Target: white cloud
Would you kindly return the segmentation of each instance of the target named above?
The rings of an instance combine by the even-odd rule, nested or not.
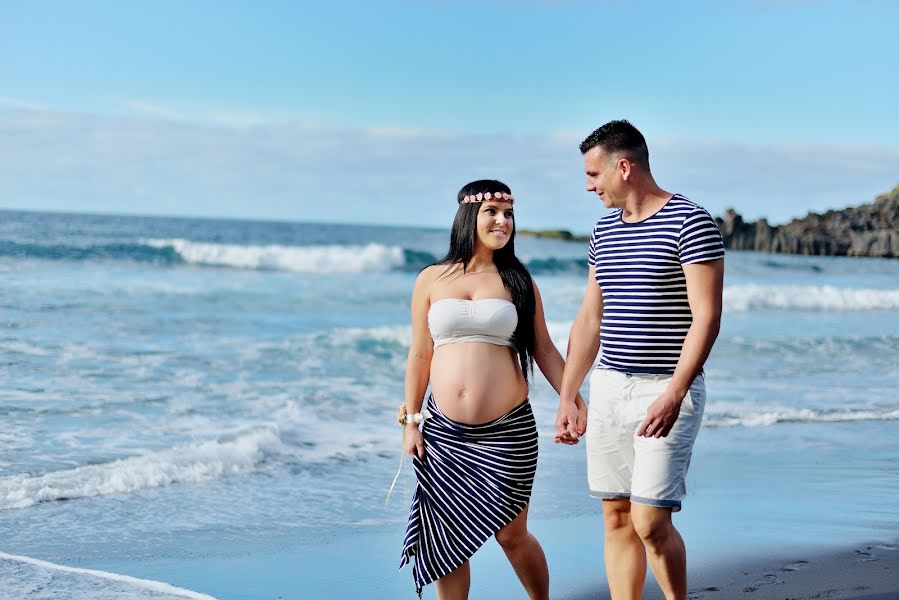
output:
[[[128,101],[128,107],[139,113],[171,120],[186,120],[186,116],[176,110],[151,102],[140,100]]]
[[[250,112],[221,109],[205,109],[199,110],[187,108],[177,108],[146,100],[133,100],[126,103],[127,107],[137,116],[155,117],[171,121],[181,121],[199,125],[209,125],[217,127],[238,128],[247,128],[276,122],[272,117]]]
[[[34,103],[18,99],[7,97],[0,97],[0,107],[15,109],[32,110],[43,110],[47,107]]]
[[[276,219],[343,221],[447,226],[453,217],[455,193],[462,184],[475,178],[496,177],[510,184],[518,198],[521,227],[565,227],[584,233],[602,212],[598,199],[583,191],[581,158],[577,148],[581,135],[567,132],[549,136],[475,135],[388,128],[360,129],[285,122],[253,121],[253,126],[241,128],[192,123],[144,110],[141,116],[111,117],[54,111],[0,110],[0,207],[131,213],[184,214]],[[653,169],[665,189],[685,193],[718,215],[730,205],[749,218],[765,216],[776,223],[811,211],[863,203],[899,183],[899,147],[772,145],[683,140],[650,140]]]
[[[232,111],[212,111],[203,115],[202,120],[210,124],[229,127],[236,127],[240,128],[257,126],[271,122],[270,118],[253,113]]]

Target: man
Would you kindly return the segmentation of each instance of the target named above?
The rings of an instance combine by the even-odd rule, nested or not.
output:
[[[714,219],[704,209],[680,195],[667,192],[656,183],[650,171],[648,151],[643,135],[627,121],[611,121],[590,134],[581,145],[589,192],[595,192],[612,212],[597,222],[589,246],[588,286],[571,331],[557,419],[557,441],[577,439],[575,396],[600,350],[600,359],[591,377],[586,436],[588,476],[591,495],[602,499],[607,577],[613,600],[641,599],[648,563],[668,600],[687,600],[686,548],[670,517],[686,495],[685,478],[706,399],[702,369],[719,331],[722,300],[724,247]]]

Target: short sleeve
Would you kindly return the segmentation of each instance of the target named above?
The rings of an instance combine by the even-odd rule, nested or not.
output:
[[[720,230],[714,220],[706,210],[701,207],[697,207],[684,220],[679,238],[678,245],[680,261],[682,265],[715,260],[724,257],[724,245]]]
[[[588,248],[588,267],[595,267],[597,260],[596,252],[597,246],[597,242],[598,228],[594,228],[594,230],[591,235]]]

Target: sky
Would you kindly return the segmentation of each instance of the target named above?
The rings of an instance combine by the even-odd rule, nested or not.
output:
[[[448,227],[454,214],[456,191],[469,180],[497,177],[514,189],[518,226],[588,231],[604,211],[597,197],[586,192],[578,143],[598,125],[615,118],[629,118],[647,137],[654,176],[664,189],[685,194],[718,215],[731,206],[749,219],[765,217],[775,224],[816,211],[866,203],[899,184],[899,37],[899,2],[866,0],[834,2],[771,0],[660,2],[548,0],[263,2],[26,1],[0,0],[0,207],[12,209],[200,216]]]

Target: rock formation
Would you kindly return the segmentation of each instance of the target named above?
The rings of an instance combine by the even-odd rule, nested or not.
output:
[[[805,217],[780,226],[770,226],[764,218],[754,222],[746,222],[732,209],[727,210],[723,218],[716,218],[727,248],[738,250],[750,250],[810,255],[836,255],[886,257],[899,257],[899,185],[891,191],[877,197],[873,203],[841,210],[832,210],[822,214],[810,213]]]

